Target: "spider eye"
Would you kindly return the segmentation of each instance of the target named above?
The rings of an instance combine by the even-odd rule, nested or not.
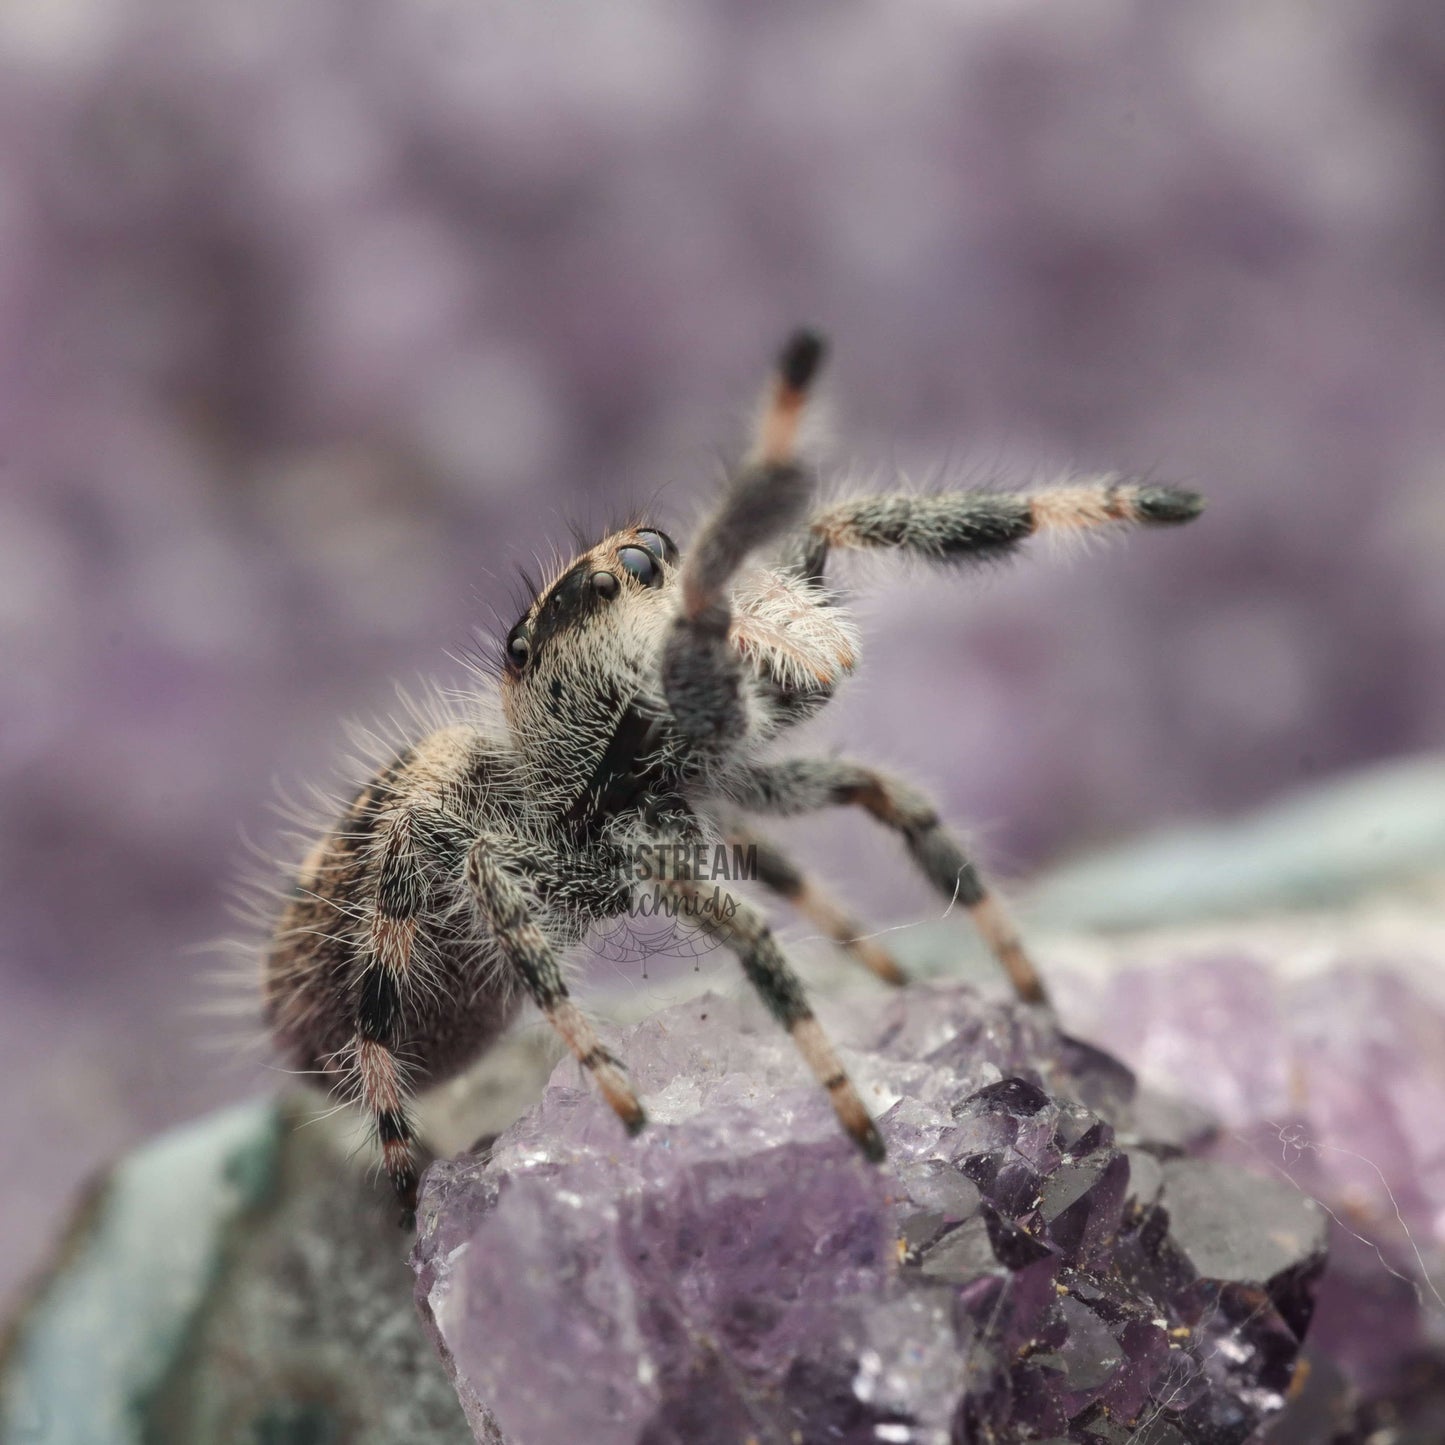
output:
[[[623,546],[617,553],[618,561],[624,569],[644,586],[653,587],[661,584],[663,573],[657,557],[650,551],[638,546]]]
[[[609,600],[617,595],[620,590],[620,582],[612,572],[602,570],[593,573],[590,580],[593,590],[601,597]]]
[[[677,546],[668,535],[654,529],[639,530],[638,536],[643,546],[656,557],[671,565],[676,561],[678,554]]]
[[[524,628],[519,625],[509,635],[506,642],[506,653],[509,664],[516,672],[520,672],[527,666],[532,654],[532,646]]]

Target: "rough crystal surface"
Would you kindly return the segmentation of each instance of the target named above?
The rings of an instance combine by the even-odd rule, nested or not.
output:
[[[1148,1137],[1152,1111],[1118,1061],[1057,1031],[1042,1014],[981,998],[963,985],[915,986],[888,1000],[838,1004],[827,1020],[890,1145],[889,1165],[875,1170],[855,1157],[783,1035],[749,1004],[705,996],[641,1023],[623,1045],[654,1114],[650,1130],[629,1142],[569,1063],[560,1066],[541,1104],[498,1139],[488,1155],[438,1164],[427,1176],[415,1262],[420,1302],[474,1420],[490,1417],[516,1445],[735,1440],[949,1442],[1060,1440],[1239,1445],[1284,1404],[1324,1260],[1325,1216],[1296,1189],[1225,1163],[1182,1157],[1177,1139]]]
[[[1065,1013],[1093,1036],[1124,1052],[1152,1083],[1204,1102],[1223,1126],[1208,1151],[1267,1173],[1329,1206],[1331,1269],[1320,1286],[1310,1348],[1317,1374],[1334,1372],[1365,1401],[1419,1389],[1417,1359],[1439,1374],[1445,1321],[1439,1282],[1445,1275],[1445,1168],[1442,1164],[1440,1121],[1445,1115],[1445,1010],[1397,970],[1362,965],[1288,971],[1286,958],[1240,948],[1215,950],[1120,973],[1105,986],[1066,1000]]]

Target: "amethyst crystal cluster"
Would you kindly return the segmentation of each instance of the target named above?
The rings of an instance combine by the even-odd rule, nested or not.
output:
[[[640,1024],[624,1049],[652,1109],[652,1128],[629,1143],[568,1062],[560,1065],[542,1102],[480,1155],[434,1166],[427,1180],[416,1256],[419,1297],[479,1437],[517,1442],[901,1442],[1068,1441],[1227,1445],[1245,1440],[1285,1402],[1326,1254],[1323,1212],[1290,1184],[1190,1154],[1201,1133],[1192,1116],[1139,1092],[1131,1072],[1107,1054],[1060,1033],[1041,1014],[984,999],[966,986],[917,986],[877,1004],[836,1005],[828,1021],[888,1140],[889,1164],[879,1171],[856,1159],[784,1037],[750,1004],[703,996]]]
[[[1346,1380],[1335,1415],[1378,1414],[1379,1404],[1409,1395],[1426,1371],[1433,1400],[1445,1403],[1445,1308],[1438,1285],[1445,1259],[1445,1169],[1440,1121],[1445,1115],[1445,1013],[1438,1003],[1438,944],[1425,932],[1386,969],[1360,965],[1300,969],[1320,945],[1307,926],[1291,948],[1276,939],[1271,965],[1241,948],[1194,951],[1169,963],[1124,970],[1105,985],[1086,990],[1064,977],[1060,1011],[1099,1042],[1125,1053],[1153,1083],[1207,1107],[1220,1127],[1209,1152],[1266,1173],[1323,1202],[1331,1213],[1328,1273],[1321,1285],[1310,1353]],[[1289,1442],[1369,1439],[1369,1428],[1302,1434],[1291,1427]],[[1431,1442],[1445,1438],[1445,1404],[1437,1403],[1437,1427],[1391,1440]]]

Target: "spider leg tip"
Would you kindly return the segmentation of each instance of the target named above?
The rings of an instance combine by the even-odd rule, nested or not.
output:
[[[888,955],[883,955],[874,970],[876,976],[882,981],[891,987],[901,988],[909,985],[910,979],[908,974]]]
[[[881,1134],[870,1117],[866,1122],[866,1127],[852,1136],[860,1151],[869,1162],[876,1165],[885,1162],[887,1155],[887,1149]]]
[[[1184,488],[1160,486],[1148,486],[1140,489],[1135,504],[1139,519],[1147,523],[1167,525],[1179,525],[1196,519],[1205,508],[1204,498],[1197,492]]]
[[[779,360],[779,371],[784,384],[792,391],[803,392],[811,385],[821,367],[827,352],[827,340],[818,332],[809,328],[799,328],[789,337],[782,350]]]

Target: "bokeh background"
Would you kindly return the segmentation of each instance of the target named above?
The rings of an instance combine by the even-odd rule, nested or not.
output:
[[[831,474],[942,486],[1044,478],[1066,466],[1143,471],[1207,490],[1211,509],[1196,527],[969,578],[908,577],[869,592],[866,674],[822,735],[909,770],[974,827],[994,868],[1014,877],[1142,828],[1233,813],[1335,772],[1439,745],[1445,718],[1445,13],[1436,0],[1068,0],[530,5],[469,0],[0,0],[0,1123],[0,1302],[12,1296],[74,1188],[101,1162],[156,1127],[253,1088],[261,1075],[195,1015],[246,841],[274,843],[276,788],[328,777],[343,718],[387,713],[395,680],[460,676],[446,655],[513,614],[514,570],[567,531],[640,500],[683,530],[717,482],[780,334],[805,319],[833,334]],[[853,892],[885,921],[920,906],[903,869],[854,865]],[[848,871],[846,825],[830,850]]]

